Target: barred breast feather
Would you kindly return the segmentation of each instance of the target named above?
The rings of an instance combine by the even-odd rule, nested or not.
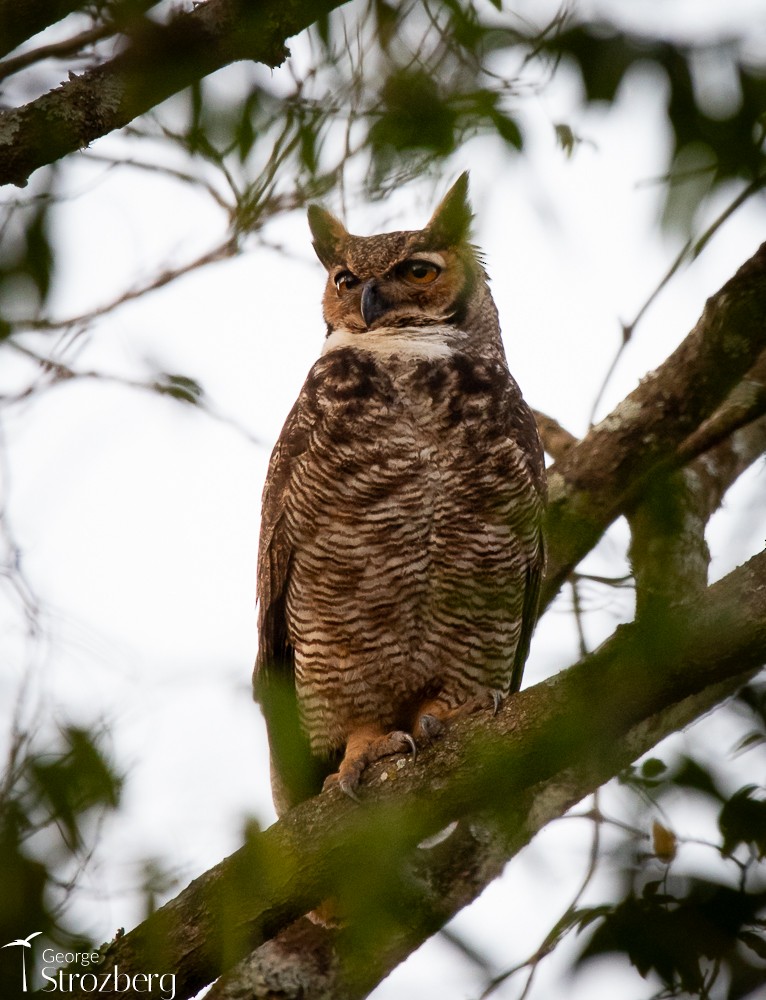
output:
[[[329,337],[324,355],[314,364],[274,450],[264,493],[258,576],[260,642],[255,686],[269,726],[275,793],[283,808],[320,789],[323,777],[337,767],[349,732],[369,720],[389,730],[410,730],[417,707],[430,698],[455,708],[477,697],[503,696],[518,688],[534,621],[544,556],[540,525],[544,496],[543,462],[534,420],[500,353],[479,354],[452,329],[449,340],[432,331],[378,331],[377,343],[355,334]]]

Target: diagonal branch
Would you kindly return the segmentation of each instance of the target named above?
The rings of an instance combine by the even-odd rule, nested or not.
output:
[[[32,50],[27,50],[15,56],[0,60],[0,81],[5,79],[35,64],[48,59],[59,58],[70,55],[77,56],[87,47],[116,33],[117,29],[113,24],[106,22],[81,32],[63,41],[41,46]]]
[[[131,120],[203,77],[235,61],[249,59],[276,68],[286,57],[285,40],[308,27],[345,0],[230,0],[206,0],[187,12],[176,13],[166,24],[159,25],[147,18],[139,20],[126,35],[126,46],[116,57],[78,76],[72,74],[66,83],[27,105],[0,113],[0,185],[8,183],[24,186],[33,171],[85,146],[99,137],[128,124]]]
[[[549,507],[548,530],[551,552],[543,600],[549,602],[569,573],[640,490],[650,474],[662,464],[671,464],[679,447],[721,403],[766,350],[766,245],[765,243],[708,302],[694,330],[658,369],[646,376],[627,398],[556,463],[549,475]]]
[[[414,765],[385,763],[374,770],[364,809],[332,791],[302,804],[199,879],[133,931],[113,943],[105,952],[105,968],[116,963],[123,974],[159,967],[176,972],[176,997],[189,997],[329,895],[348,916],[345,930],[338,932],[337,977],[330,995],[339,999],[364,996],[378,979],[480,891],[541,824],[578,801],[673,729],[683,726],[729,694],[766,660],[766,551],[708,589],[694,606],[643,626],[623,626],[599,650],[556,678],[515,695],[495,717],[476,716],[464,721]],[[434,853],[416,851],[416,844],[459,819],[457,840]],[[460,855],[464,879],[451,884],[446,874],[454,874],[453,849]],[[374,926],[375,942],[359,936],[358,929]],[[418,893],[421,883],[432,886],[424,900]],[[76,989],[71,997],[86,1000]]]
[[[764,351],[744,377],[734,388],[722,405],[695,430],[689,436],[680,446],[677,456],[677,461],[682,464],[721,444],[735,432],[766,414],[766,351]]]

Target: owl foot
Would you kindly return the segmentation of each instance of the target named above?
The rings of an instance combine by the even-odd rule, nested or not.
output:
[[[417,758],[417,746],[411,734],[401,731],[394,731],[383,735],[373,732],[369,729],[362,729],[352,733],[347,741],[346,750],[338,771],[328,776],[323,785],[323,790],[338,786],[342,792],[355,801],[361,801],[356,793],[362,774],[367,767],[384,757],[404,752],[411,752],[413,761]]]
[[[470,699],[456,710],[455,717],[469,715],[479,711],[485,711],[491,708],[493,716],[496,715],[503,701],[503,695],[497,690],[491,690],[477,697]]]
[[[419,744],[428,744],[440,737],[445,733],[454,719],[466,716],[482,710],[492,709],[492,714],[496,715],[504,698],[498,690],[492,690],[483,695],[472,698],[456,707],[449,707],[435,699],[425,703],[421,708],[412,731]]]
[[[415,729],[415,733],[420,742],[428,744],[442,735],[447,730],[447,724],[445,720],[433,714],[426,713],[419,716]]]

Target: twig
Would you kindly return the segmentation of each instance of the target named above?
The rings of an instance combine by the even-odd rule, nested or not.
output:
[[[0,61],[0,80],[5,79],[18,72],[36,63],[53,58],[58,58],[76,54],[85,47],[112,35],[118,32],[119,28],[111,21],[84,31],[70,38],[60,42],[48,44]]]
[[[145,284],[126,291],[112,301],[87,312],[60,320],[27,318],[15,321],[14,326],[18,329],[41,331],[66,330],[76,327],[86,327],[94,320],[110,313],[118,307],[165,286],[178,278],[206,265],[219,262],[233,256],[239,249],[238,242],[235,237],[227,237],[222,243],[183,265],[175,268],[166,268],[150,281]]]
[[[621,323],[622,341],[611,362],[593,402],[589,422],[592,427],[596,414],[612,376],[627,345],[630,341],[638,324],[662,291],[685,262],[694,262],[715,234],[742,204],[760,190],[766,186],[766,174],[757,177],[743,189],[711,224],[696,241],[690,240],[686,242],[668,270],[635,315],[631,323]]]
[[[38,363],[43,371],[52,373],[52,377],[47,386],[65,381],[94,381],[107,382],[129,388],[171,397],[187,405],[193,405],[214,419],[232,428],[252,444],[262,445],[263,441],[235,419],[219,411],[204,399],[196,398],[192,401],[172,380],[162,381],[163,373],[149,381],[138,380],[95,370],[77,371],[63,362],[40,355],[13,339],[9,339],[8,344],[19,353]],[[13,398],[5,397],[2,401],[6,403],[16,403],[28,398],[42,387],[30,386]]]

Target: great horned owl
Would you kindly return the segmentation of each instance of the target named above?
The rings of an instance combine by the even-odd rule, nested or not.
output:
[[[315,251],[329,274],[323,302],[327,331],[321,357],[313,366],[273,451],[264,492],[258,567],[259,647],[254,683],[268,726],[275,805],[279,814],[334,781],[353,797],[364,768],[375,759],[429,742],[455,715],[494,705],[519,686],[536,615],[544,555],[541,525],[545,492],[544,457],[533,417],[508,369],[486,273],[470,239],[466,173],[452,187],[424,229],[361,237],[349,234],[339,220],[317,205],[308,210]]]

